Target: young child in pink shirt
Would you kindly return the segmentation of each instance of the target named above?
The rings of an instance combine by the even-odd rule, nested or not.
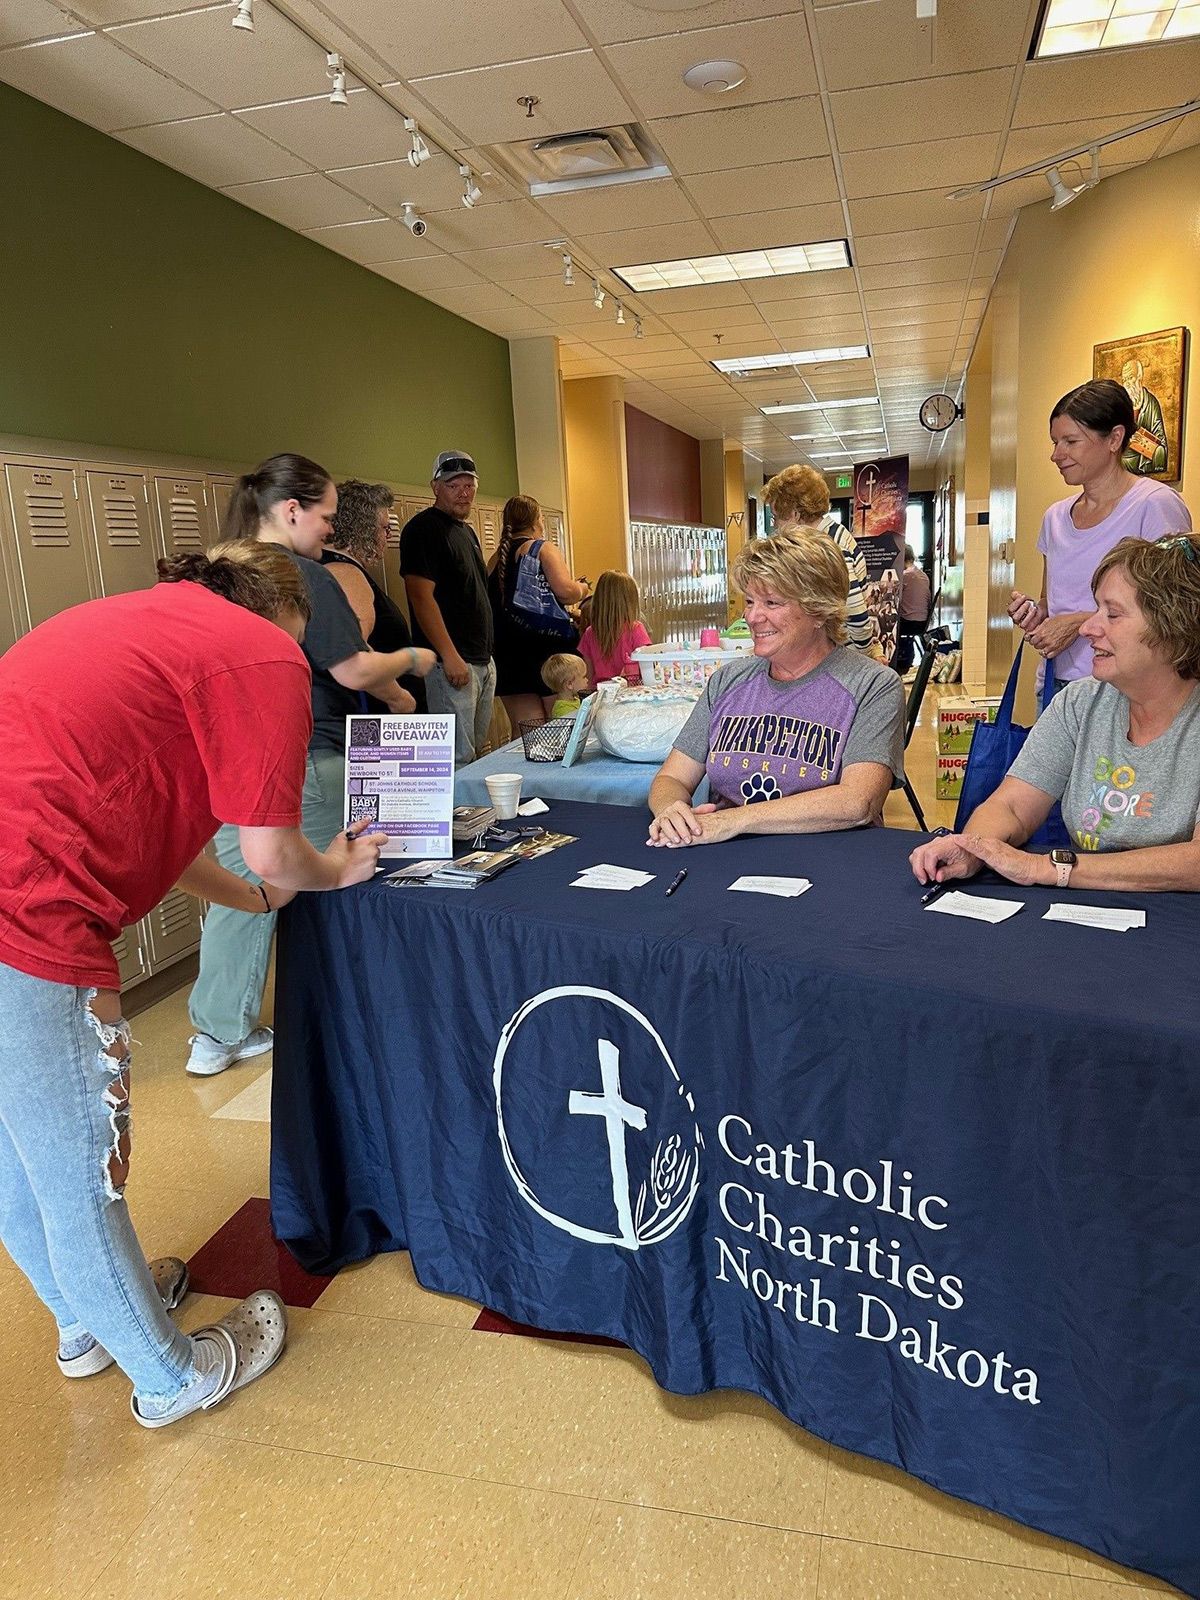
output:
[[[592,602],[590,623],[580,640],[579,653],[587,663],[593,687],[601,681],[623,675],[635,649],[651,643],[651,638],[640,618],[640,597],[636,581],[627,574],[609,570],[601,573],[596,585]]]

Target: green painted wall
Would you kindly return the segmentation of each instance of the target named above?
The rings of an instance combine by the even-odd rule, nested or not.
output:
[[[438,450],[460,447],[476,455],[484,494],[502,498],[518,490],[507,342],[58,112],[0,83],[0,432],[208,457],[248,465],[284,448],[310,454],[334,472],[424,485]]]

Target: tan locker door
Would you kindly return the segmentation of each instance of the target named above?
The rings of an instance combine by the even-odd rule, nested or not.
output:
[[[209,537],[211,522],[205,483],[202,477],[157,475],[154,480],[154,499],[164,553],[168,555],[203,551],[211,541]]]
[[[222,539],[226,512],[238,480],[210,475],[207,480],[211,536],[209,542],[216,542]]]
[[[145,935],[146,925],[144,921],[123,930],[112,946],[118,964],[119,978],[122,989],[127,988],[147,976],[149,971],[144,952],[146,942]]]
[[[502,524],[502,509],[494,506],[484,505],[476,508],[476,524],[480,536],[485,562],[489,561],[498,548]]]
[[[93,598],[85,524],[75,472],[71,467],[42,467],[9,462],[5,467],[5,485],[15,538],[19,591],[15,598],[18,617],[23,613],[29,629],[64,609]]]
[[[155,554],[146,477],[139,473],[108,473],[89,469],[84,476],[103,595],[107,596],[150,587],[156,580]]]
[[[382,564],[382,584],[388,595],[408,618],[409,610],[404,583],[400,572],[399,557],[400,535],[404,519],[402,510],[394,507],[389,514],[389,521]]]
[[[149,934],[151,968],[156,971],[199,948],[201,929],[201,903],[195,897],[179,889],[174,889],[150,912],[145,921]]]

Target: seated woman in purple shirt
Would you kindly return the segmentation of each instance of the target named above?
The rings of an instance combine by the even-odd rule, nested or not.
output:
[[[1010,617],[1047,661],[1052,661],[1057,688],[1092,673],[1092,654],[1087,641],[1079,637],[1080,625],[1097,610],[1091,588],[1092,576],[1104,556],[1124,537],[1154,541],[1166,534],[1190,532],[1193,522],[1181,497],[1168,486],[1126,471],[1121,456],[1137,429],[1133,404],[1125,387],[1111,379],[1089,381],[1064,395],[1050,413],[1052,460],[1073,493],[1050,507],[1042,522],[1037,545],[1044,558],[1044,577],[1039,601],[1015,589],[1008,609]]]
[[[736,558],[732,577],[745,596],[745,616],[754,641],[754,654],[717,669],[650,787],[650,845],[674,847],[718,842],[744,833],[804,833],[840,830],[878,823],[888,790],[903,783],[903,692],[897,675],[844,643],[849,582],[841,552],[822,530],[801,530],[750,542]],[[708,776],[712,802],[693,807],[692,797],[702,777]]]

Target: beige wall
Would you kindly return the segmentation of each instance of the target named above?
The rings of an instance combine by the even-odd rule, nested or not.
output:
[[[624,380],[614,377],[567,379],[562,384],[564,430],[573,555],[576,571],[594,580],[605,569],[627,570],[628,492],[625,443]]]
[[[987,657],[989,685],[995,693],[1012,659],[1012,629],[1003,616],[1003,601],[1011,583],[1037,594],[1043,576],[1035,542],[1045,507],[1068,492],[1049,459],[1048,416],[1054,404],[1069,388],[1092,377],[1092,345],[1132,334],[1183,325],[1195,332],[1200,326],[1200,146],[1109,178],[1059,214],[1043,203],[1023,208],[993,296],[990,620]],[[1200,380],[1188,384],[1181,492],[1200,521]],[[1006,559],[1005,540],[1015,540],[1015,565]],[[1022,701],[1028,715],[1031,698],[1027,689]]]
[[[562,389],[557,338],[550,336],[509,341],[515,442],[520,491],[537,499],[543,506],[562,511],[570,529],[563,422]]]

